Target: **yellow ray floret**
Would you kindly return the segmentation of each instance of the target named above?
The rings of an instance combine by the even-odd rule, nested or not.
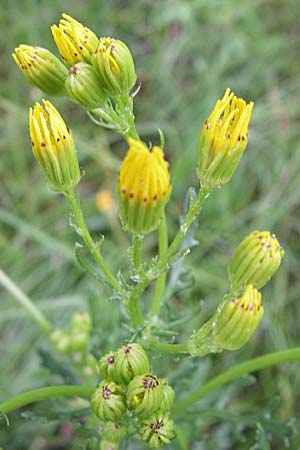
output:
[[[248,105],[242,98],[238,98],[227,88],[223,98],[217,102],[211,114],[205,123],[204,129],[205,128],[207,136],[211,143],[211,149],[216,155],[225,145],[228,152],[237,146],[246,146],[248,135],[248,126],[253,108],[254,104],[252,101]]]
[[[171,186],[168,164],[165,160],[163,151],[159,146],[154,146],[150,151],[145,144],[137,140],[129,139],[130,147],[121,168],[119,180],[119,189],[122,194],[128,198],[132,198],[137,202],[149,203],[162,201],[169,193]]]
[[[91,62],[91,57],[97,46],[98,42],[98,38],[90,29],[66,14],[62,14],[63,19],[60,20],[59,26],[53,25],[51,29],[54,39],[62,58],[68,65],[73,65],[81,61]]]
[[[118,194],[121,220],[125,228],[133,233],[144,234],[155,229],[158,225],[161,219],[165,205],[169,198],[171,190],[170,176],[167,162],[165,161],[163,151],[160,147],[154,146],[150,151],[145,144],[139,141],[129,139],[129,143],[130,147],[121,167],[118,185]]]

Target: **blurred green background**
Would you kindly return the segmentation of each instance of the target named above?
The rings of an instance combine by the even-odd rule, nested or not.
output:
[[[202,211],[197,234],[199,244],[185,263],[195,282],[169,300],[163,311],[164,318],[182,317],[192,312],[203,302],[202,310],[193,320],[179,328],[178,342],[200,325],[214,309],[227,288],[226,266],[233,249],[248,232],[254,229],[268,229],[275,232],[286,252],[283,264],[274,279],[263,291],[265,317],[259,330],[248,345],[241,351],[192,360],[153,357],[153,364],[160,375],[168,375],[180,397],[234,364],[265,353],[299,345],[300,176],[300,0],[189,1],[179,0],[154,1],[90,0],[85,1],[2,0],[0,8],[1,58],[0,74],[1,90],[0,178],[1,182],[0,233],[1,267],[36,303],[57,326],[67,327],[72,313],[78,309],[93,311],[97,349],[100,353],[119,346],[128,335],[119,305],[107,301],[108,293],[82,272],[74,260],[73,249],[76,237],[68,222],[68,210],[63,198],[48,190],[31,152],[28,128],[28,107],[43,96],[38,90],[28,85],[11,58],[12,50],[21,43],[41,45],[56,52],[49,28],[64,11],[84,23],[99,35],[110,35],[124,40],[132,51],[142,88],[135,102],[137,127],[144,140],[159,143],[158,127],[165,133],[167,154],[171,165],[173,194],[167,209],[171,235],[175,232],[188,186],[198,186],[195,172],[199,131],[216,100],[228,86],[241,97],[255,102],[248,147],[238,170],[229,185],[212,195]],[[188,450],[271,449],[299,449],[300,379],[299,363],[291,363],[259,372],[255,378],[246,377],[203,400],[192,413],[178,420],[179,439],[168,448]],[[52,99],[75,134],[81,165],[85,172],[80,189],[88,225],[94,234],[105,233],[103,251],[114,271],[126,268],[126,236],[122,234],[116,217],[110,218],[96,208],[96,194],[99,189],[115,189],[116,177],[126,146],[119,137],[92,124],[83,110],[64,99]],[[5,399],[24,390],[62,381],[61,375],[53,376],[41,363],[40,349],[48,348],[46,340],[6,292],[1,291],[0,314],[0,399]],[[45,421],[18,413],[10,415],[10,428],[1,419],[0,442],[4,450],[85,449],[84,440],[77,439],[73,429],[66,431],[67,422],[54,420]],[[156,236],[153,232],[146,240],[145,247],[149,254],[155,249]],[[64,403],[49,403],[42,408],[64,409]],[[134,441],[123,448],[138,449],[141,445]]]

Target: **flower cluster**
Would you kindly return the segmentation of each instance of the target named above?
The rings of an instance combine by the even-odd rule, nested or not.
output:
[[[99,362],[99,371],[103,380],[94,392],[91,401],[91,406],[96,416],[105,422],[118,424],[124,422],[126,418],[131,418],[135,425],[142,440],[148,442],[150,448],[157,448],[164,444],[170,443],[175,436],[173,422],[169,415],[174,399],[174,392],[165,379],[161,379],[152,373],[147,355],[141,345],[137,343],[131,343],[122,347],[115,352],[110,352],[102,357]]]
[[[244,238],[235,251],[228,265],[228,271],[231,288],[229,294],[225,295],[204,333],[205,326],[192,336],[189,343],[191,354],[203,354],[213,351],[217,352],[223,350],[237,350],[249,341],[257,328],[263,316],[264,311],[261,302],[262,296],[259,290],[270,280],[277,270],[281,262],[284,252],[275,236],[266,231],[254,231]],[[203,340],[211,332],[211,336]]]
[[[109,97],[129,94],[137,79],[133,59],[130,51],[124,42],[108,37],[98,38],[94,32],[67,14],[63,14],[59,24],[51,27],[52,34],[63,62],[62,64],[56,56],[46,49],[37,46],[21,45],[14,50],[13,58],[27,79],[47,94],[60,96],[68,95],[70,99],[89,110],[99,108],[105,104]]]

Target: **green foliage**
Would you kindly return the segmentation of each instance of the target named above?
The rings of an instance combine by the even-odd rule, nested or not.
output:
[[[297,345],[299,341],[299,177],[300,161],[299,152],[300,82],[298,0],[252,2],[181,0],[160,2],[104,1],[73,2],[65,0],[64,10],[102,35],[112,35],[122,39],[130,46],[142,86],[142,94],[136,100],[137,129],[145,139],[159,145],[158,127],[162,129],[166,138],[165,151],[171,163],[173,192],[167,211],[171,218],[170,233],[174,234],[184,206],[182,199],[190,185],[196,185],[197,141],[201,126],[214,101],[229,86],[245,98],[256,101],[249,143],[241,165],[229,185],[214,194],[201,213],[199,225],[192,228],[181,249],[192,248],[198,240],[199,244],[183,265],[181,258],[173,264],[164,299],[163,322],[157,334],[188,336],[187,329],[197,329],[214,310],[221,296],[227,289],[226,266],[234,248],[247,233],[254,229],[270,229],[282,239],[286,257],[278,275],[263,291],[265,316],[259,333],[247,346],[238,352],[209,357],[204,362],[184,357],[172,358],[153,354],[152,363],[159,376],[166,376],[178,395],[185,395],[235,363],[256,355]],[[93,319],[92,351],[98,356],[121,345],[128,334],[118,304],[106,300],[109,291],[83,272],[82,267],[98,279],[99,275],[81,250],[77,250],[78,266],[73,255],[73,247],[78,238],[67,225],[68,209],[61,196],[49,192],[32,157],[27,126],[27,107],[42,97],[39,91],[27,85],[9,55],[19,43],[40,44],[55,52],[49,29],[50,25],[58,20],[62,6],[58,2],[4,1],[0,7],[2,59],[0,109],[1,193],[0,228],[1,267],[23,288],[57,327],[67,328],[74,311],[89,306]],[[299,427],[300,405],[297,388],[300,378],[298,365],[289,365],[267,369],[254,378],[242,379],[203,400],[185,417],[176,420],[178,439],[170,448],[198,450],[251,448],[255,450],[282,449],[298,450],[300,444]],[[118,217],[110,218],[96,209],[96,192],[101,188],[115,189],[116,175],[126,148],[119,138],[94,126],[82,110],[69,102],[53,99],[74,132],[81,165],[86,173],[81,184],[82,203],[88,225],[94,236],[105,234],[103,252],[113,270],[126,269],[126,237],[121,237]],[[39,385],[75,381],[76,375],[69,371],[67,361],[46,348],[46,340],[20,309],[16,308],[9,294],[4,293],[0,306],[1,339],[0,380],[0,395],[3,399]],[[60,404],[55,400],[44,405],[11,415],[9,427],[1,417],[0,442],[4,450],[86,449],[95,437],[85,415],[86,408],[64,401]],[[145,253],[152,254],[157,241],[153,233],[144,242]],[[139,441],[122,444],[121,450],[142,448]],[[276,396],[281,400],[274,406],[266,403]]]

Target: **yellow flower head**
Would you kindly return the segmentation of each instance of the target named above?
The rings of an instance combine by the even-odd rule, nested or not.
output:
[[[12,55],[16,63],[28,81],[49,95],[65,95],[65,83],[68,73],[67,68],[48,50],[37,46],[21,45],[15,49],[15,53]]]
[[[197,172],[202,184],[211,187],[215,187],[220,186],[229,181],[235,170],[246,147],[248,140],[248,127],[254,104],[253,102],[246,104],[245,100],[236,97],[232,91],[228,88],[225,93],[223,98],[217,102],[211,114],[206,121],[201,132],[199,144],[199,155]]]
[[[34,108],[30,108],[29,121],[31,139],[33,152],[35,157],[42,168],[47,179],[50,188],[56,191],[63,192],[75,187],[80,182],[80,172],[76,150],[72,134],[59,113],[49,101],[43,100],[44,108],[38,103],[35,104]]]
[[[234,350],[238,349],[244,345],[251,337],[259,324],[263,316],[263,308],[261,304],[261,293],[251,285],[248,285],[245,290],[243,295],[239,298],[232,298],[227,300],[219,312],[213,330],[213,341],[216,346],[223,349]]]
[[[275,273],[279,267],[282,259],[284,255],[284,251],[281,247],[275,235],[267,231],[253,231],[242,241],[236,249],[229,263],[228,268],[229,279],[233,290],[237,292],[244,288],[244,286],[251,283],[258,289],[262,288],[270,279]]]
[[[80,61],[91,62],[91,57],[97,46],[99,39],[93,32],[82,24],[66,14],[62,14],[63,19],[60,20],[59,26],[55,25],[51,27],[52,34],[61,56],[65,63],[70,66],[75,64]]]
[[[170,195],[171,189],[170,177],[168,165],[164,158],[163,150],[155,145],[150,151],[144,143],[130,138],[129,143],[130,147],[121,167],[118,184],[118,193],[121,219],[125,227],[131,232],[144,234],[156,228],[160,221],[164,207]]]
[[[98,74],[103,89],[110,95],[128,94],[136,82],[136,76],[133,58],[130,51],[124,42],[110,37],[102,37],[93,56],[93,64]]]

